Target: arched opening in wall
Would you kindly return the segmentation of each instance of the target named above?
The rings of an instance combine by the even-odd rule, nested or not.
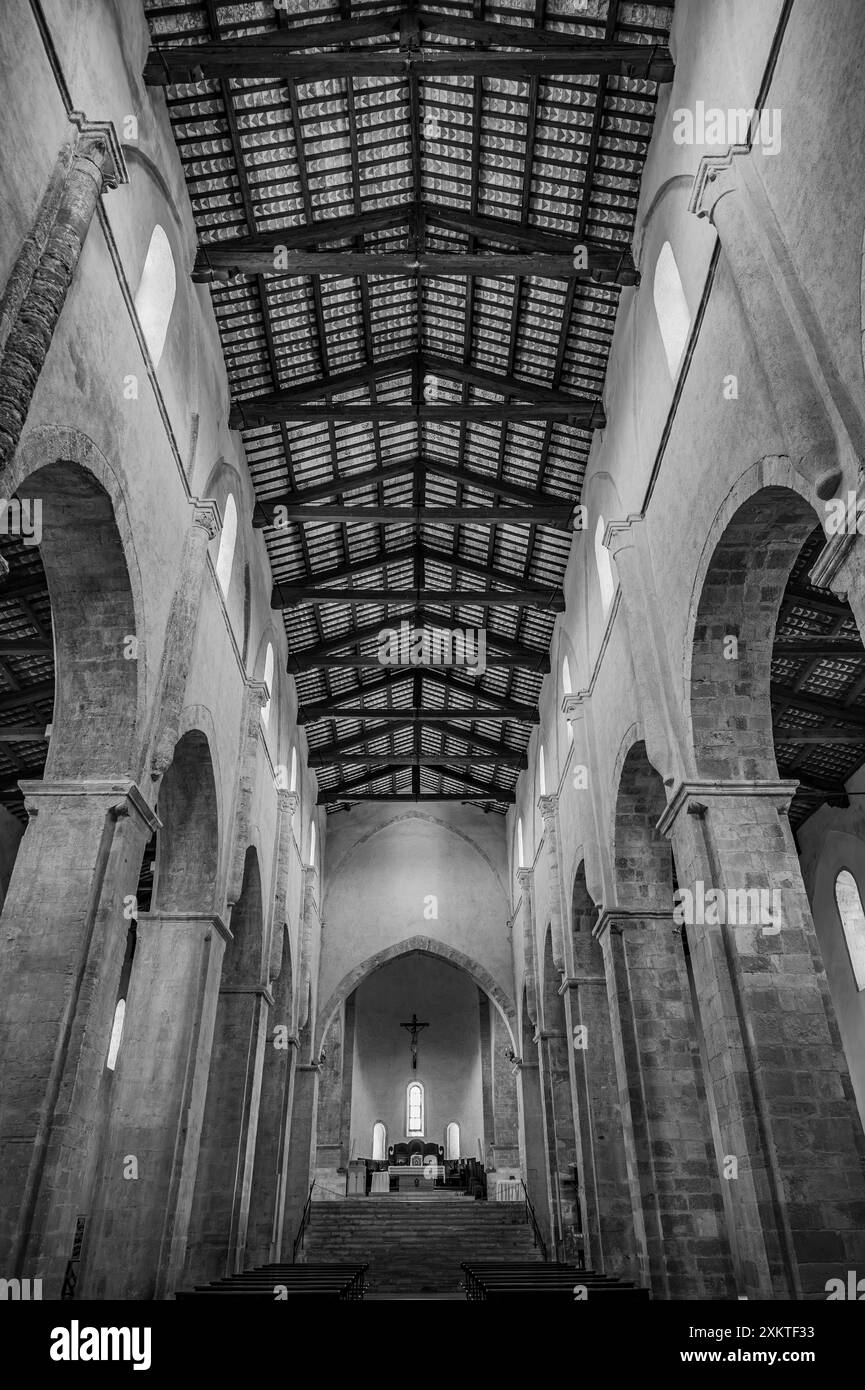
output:
[[[33,470],[2,507],[0,552],[0,637],[4,643],[0,700],[0,904],[6,900],[27,819],[19,780],[134,775],[140,674],[145,654],[138,637],[131,583],[111,498],[91,473],[75,463],[57,461]]]
[[[246,852],[241,894],[230,915],[231,941],[227,943],[223,963],[187,1251],[187,1278],[198,1280],[213,1279],[227,1272],[242,1252],[237,1248],[244,1193],[254,1152],[255,1134],[250,1129],[251,1115],[257,1112],[255,1064],[262,966],[263,916],[260,873],[256,850],[251,845]]]
[[[161,828],[156,836],[151,909],[154,914],[166,914],[171,911],[205,914],[214,909],[219,840],[217,797],[210,751],[205,733],[191,729],[181,737],[176,746],[173,759],[160,785],[158,807]]]
[[[288,1126],[292,1076],[297,1052],[293,1037],[293,973],[288,925],[282,922],[277,928],[274,946],[271,951],[270,986],[273,998],[264,1057],[248,1225],[247,1256],[251,1266],[278,1258],[281,1246],[282,1226],[288,1159]]]
[[[623,913],[618,929],[609,936],[613,986],[617,995],[621,1035],[619,1091],[628,1090],[635,1156],[630,1176],[634,1209],[641,1209],[648,1236],[646,1249],[653,1289],[670,1297],[685,1297],[700,1275],[697,1265],[704,1240],[724,1249],[724,1280],[731,1276],[724,1224],[719,1220],[721,1137],[713,1128],[714,1110],[707,1099],[695,1005],[683,943],[682,924],[673,913],[677,881],[670,841],[657,827],[667,805],[662,778],[649,760],[644,742],[633,743],[623,762],[615,804],[614,835],[614,899]],[[686,1216],[674,1211],[664,1195],[684,1179],[686,1173],[701,1182],[702,1194],[695,1194]],[[659,1050],[658,1038],[667,1040]]]
[[[290,768],[289,791],[294,792],[297,787],[297,751],[296,746],[292,746],[290,761]]]
[[[522,818],[520,817],[517,823],[517,835],[516,839],[517,855],[517,867],[522,868],[526,867],[523,832],[523,827]]]
[[[251,584],[249,567],[247,563],[244,567],[243,637],[242,660],[245,669],[249,651],[250,626],[251,618]]]
[[[445,1138],[445,1156],[447,1160],[452,1161],[460,1159],[460,1128],[458,1123],[452,1121],[447,1124]]]
[[[653,281],[653,299],[668,368],[671,376],[675,378],[689,337],[691,318],[684,290],[672,248],[669,242],[664,242],[656,262]]]
[[[568,695],[572,694],[572,686],[569,662],[566,654],[563,659],[562,668],[562,686],[564,695]],[[569,742],[573,740],[573,732],[570,720],[566,719],[566,725],[567,735]]]
[[[237,510],[233,495],[228,492],[223,509],[223,518],[216,563],[216,576],[223,594],[227,598],[230,586],[237,535]]]
[[[152,233],[134,302],[136,312],[154,368],[158,367],[163,351],[176,291],[176,276],[173,256],[168,238],[161,225],[156,224]]]
[[[392,1176],[394,1191],[446,1186],[474,1194],[484,1187],[484,1154],[499,1152],[503,1164],[511,1163],[518,1152],[516,1084],[512,1069],[514,1044],[495,1003],[467,970],[442,955],[410,948],[363,973],[335,1010],[333,996],[323,1011],[315,1167],[316,1183],[325,1192],[345,1193],[344,1167],[350,1155],[371,1166],[381,1161],[371,1145],[377,1124],[391,1137],[387,1156],[392,1166],[407,1169],[403,1178]],[[449,1162],[442,1141],[449,1123],[459,1125],[461,1153]],[[388,1172],[373,1173],[367,1178],[372,1192],[388,1191]],[[446,1166],[432,1176],[422,1168],[427,1161]]]
[[[776,953],[773,977],[780,990],[786,957],[778,948],[795,932],[802,953],[812,954],[826,972],[832,1005],[824,1005],[829,1028],[837,1026],[855,1092],[865,1098],[865,998],[851,995],[849,957],[834,892],[822,865],[833,855],[827,830],[846,831],[861,839],[857,812],[865,786],[865,704],[865,650],[854,614],[847,601],[811,582],[810,574],[826,542],[814,508],[793,489],[767,486],[743,503],[730,519],[712,555],[703,584],[695,629],[690,693],[695,753],[700,775],[728,780],[797,782],[786,817],[764,802],[754,802],[749,840],[754,868],[743,888],[761,889],[779,932],[764,935],[764,950]],[[817,977],[786,983],[817,990]]]
[[[835,881],[835,898],[857,990],[865,990],[865,914],[858,885],[854,876],[848,869],[842,869],[838,874]]]
[[[542,796],[546,795],[546,781],[545,762],[544,747],[541,742],[539,749],[538,770],[539,793]]]
[[[609,552],[603,543],[606,526],[603,516],[599,516],[595,530],[594,543],[594,552],[600,592],[602,616],[606,616],[615,595],[616,583],[613,571],[612,558]]]
[[[315,867],[316,843],[316,825],[314,819],[310,824],[309,849],[309,867]]]

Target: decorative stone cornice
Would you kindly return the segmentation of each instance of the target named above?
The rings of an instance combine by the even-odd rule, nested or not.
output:
[[[300,803],[299,792],[288,790],[277,788],[277,804],[279,812],[289,815],[292,819],[298,808]]]
[[[534,875],[533,868],[519,867],[516,874],[518,884],[523,892],[529,892],[533,889]]]
[[[644,521],[644,517],[638,513],[630,513],[626,518],[613,520],[607,523],[602,540],[603,545],[611,554],[615,558],[618,552],[627,544],[634,545],[632,529],[635,525]]]
[[[222,528],[222,519],[219,507],[216,501],[211,498],[191,498],[193,510],[193,524],[205,530],[209,540],[213,540],[220,532]]]
[[[680,782],[658,822],[656,827],[661,834],[669,835],[676,820],[684,808],[689,814],[702,815],[706,808],[703,803],[707,798],[753,796],[780,799],[788,806],[799,784],[796,780],[780,780],[734,781],[721,780]]]
[[[80,138],[77,154],[86,152],[88,142],[99,142],[104,146],[105,154],[102,169],[102,181],[104,189],[112,189],[129,182],[129,176],[120,141],[112,122],[108,121],[89,121],[83,112],[71,111],[68,118],[78,129]]]
[[[602,909],[599,913],[598,920],[592,931],[592,936],[600,940],[607,931],[615,935],[621,935],[632,921],[638,922],[652,920],[673,923],[673,910],[672,906],[668,909],[662,910],[638,907],[612,907]]]
[[[268,1006],[272,1007],[275,1001],[269,985],[258,984],[250,986],[230,986],[220,987],[219,995],[247,995],[258,996],[264,999]]]
[[[559,800],[558,794],[553,793],[542,795],[538,801],[538,807],[546,827],[548,821],[554,821],[558,810]]]
[[[703,156],[698,167],[691,196],[688,205],[688,211],[698,217],[705,217],[711,220],[717,203],[724,194],[731,191],[736,185],[731,173],[735,159],[746,157],[751,153],[747,144],[733,144],[723,153],[707,155]]]
[[[201,926],[205,928],[205,940],[213,928],[228,943],[234,939],[223,918],[219,914],[209,913],[196,913],[170,910],[169,911],[143,912],[136,914],[139,930],[149,925],[163,926],[168,923],[183,926]]]
[[[600,984],[606,985],[606,977],[603,975],[579,975],[575,976],[564,976],[558,990],[558,994],[561,995],[568,991],[576,989],[581,985]]]
[[[561,706],[563,715],[567,720],[572,721],[582,717],[585,712],[587,697],[585,691],[577,694],[568,694],[564,695]]]
[[[251,705],[258,705],[259,709],[263,709],[270,699],[270,692],[266,682],[260,681],[254,679],[250,679],[246,682]]]

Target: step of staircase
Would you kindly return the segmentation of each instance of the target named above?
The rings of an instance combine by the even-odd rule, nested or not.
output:
[[[356,1198],[313,1204],[310,1224],[305,1234],[303,1259],[312,1263],[360,1261],[369,1265],[367,1280],[370,1290],[379,1293],[456,1293],[463,1281],[462,1261],[541,1261],[522,1204],[496,1204],[464,1198],[456,1200],[382,1195],[375,1198]]]

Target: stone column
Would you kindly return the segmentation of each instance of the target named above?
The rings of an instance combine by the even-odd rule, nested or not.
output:
[[[549,903],[553,960],[556,970],[563,974],[569,964],[567,946],[567,939],[569,935],[569,913],[564,891],[561,867],[561,845],[559,827],[559,797],[554,794],[540,796],[538,803],[542,818],[549,879]]]
[[[293,1030],[298,985],[287,950],[288,896],[292,842],[292,822],[299,805],[298,793],[280,789],[277,793],[278,818],[274,865],[274,891],[271,918],[269,980],[275,1002],[268,1022],[268,1040],[265,1048],[247,1243],[248,1262],[253,1266],[276,1258],[276,1244],[280,1221],[283,1172],[288,1134],[294,1062],[298,1040]]]
[[[613,557],[619,577],[621,595],[637,687],[640,693],[640,710],[649,761],[672,774],[684,775],[685,770],[681,765],[681,749],[688,746],[682,727],[680,709],[673,695],[678,687],[669,658],[663,612],[656,598],[652,561],[645,520],[637,515],[608,523],[603,542]]]
[[[585,781],[581,776],[575,784],[583,843],[586,879],[588,890],[596,902],[612,899],[612,879],[605,834],[601,832],[605,819],[605,811],[600,792],[591,773],[593,762],[590,752],[590,698],[586,692],[563,696],[562,707],[563,713],[571,728],[574,752],[572,768],[586,770]]]
[[[112,124],[78,120],[80,131],[75,144],[63,148],[33,228],[12,271],[0,309],[0,472],[9,465],[19,441],[37,383],[101,193],[129,181],[120,145]]]
[[[229,934],[222,920],[212,913],[165,911],[138,916],[136,955],[126,1007],[122,1042],[111,1091],[111,1113],[91,1222],[86,1235],[81,1267],[81,1297],[95,1299],[148,1300],[170,1298],[181,1280],[196,1177],[224,950]]]
[[[731,1277],[730,1253],[722,1218],[722,1204],[683,951],[670,911],[614,908],[603,912],[597,931],[603,947],[627,1163],[641,1272],[657,1298],[728,1297]]]
[[[278,1260],[291,1261],[293,1243],[312,1181],[315,1155],[318,1090],[320,1062],[299,1062],[295,1065],[291,1134],[288,1150],[283,1217],[282,1240]]]
[[[534,891],[534,877],[532,869],[520,868],[517,873],[517,879],[522,896],[523,947],[524,979],[529,1017],[533,1025],[537,1026],[539,1018],[537,995],[537,975],[533,895]]]
[[[702,157],[688,209],[698,217],[707,217],[717,229],[744,313],[750,324],[790,460],[823,499],[835,495],[844,475],[854,479],[865,456],[865,430],[862,417],[837,371],[829,341],[799,277],[752,155],[745,145],[734,145],[724,153]]]
[[[680,784],[658,826],[672,838],[682,893],[680,910],[684,914],[735,1229],[738,1292],[752,1298],[824,1298],[827,1280],[865,1261],[865,1145],[787,814],[795,782],[703,783]]]
[[[353,994],[346,1001],[344,1007],[344,1032],[343,1036],[340,1126],[340,1159],[338,1171],[345,1172],[351,1156],[352,1137],[357,1140],[357,1152],[365,1156],[362,1140],[362,1136],[351,1136],[351,1120],[355,1035],[355,1002]]]
[[[498,1010],[494,1008],[490,1010],[492,1041],[492,1077],[495,1138],[493,1146],[494,1163],[498,1177],[506,1180],[514,1173],[518,1172],[520,1164],[518,1103],[513,1051],[508,1030]]]
[[[180,715],[182,711],[201,601],[208,545],[222,529],[218,505],[212,499],[194,499],[192,523],[187,532],[180,561],[180,571],[167,621],[155,708],[158,712],[158,726],[154,729],[150,765],[151,777],[156,779],[166,771],[172,760],[178,739]]]
[[[145,844],[158,822],[135,783],[122,779],[21,781],[30,820],[18,853],[0,921],[0,1266],[14,1276],[43,1278],[47,1297],[58,1297],[79,1215],[86,1213],[97,1157],[94,1148],[99,1102],[127,936],[124,901],[135,894]]]
[[[479,988],[478,993],[482,1096],[483,1150],[486,1167],[494,1157],[496,1130],[493,1097],[493,1069],[491,1008],[488,996]]]

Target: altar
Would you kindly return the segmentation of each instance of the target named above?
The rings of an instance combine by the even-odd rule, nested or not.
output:
[[[396,1190],[400,1192],[410,1192],[418,1190],[430,1190],[439,1182],[444,1181],[445,1171],[443,1164],[429,1162],[425,1164],[397,1165],[389,1165],[388,1172],[391,1187],[395,1181]]]

